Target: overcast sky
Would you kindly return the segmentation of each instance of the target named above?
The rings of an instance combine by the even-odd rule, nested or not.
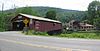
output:
[[[4,10],[5,10],[9,9],[14,8],[14,3],[16,7],[23,7],[27,5],[28,6],[44,6],[53,7],[66,9],[79,10],[83,11],[87,10],[87,8],[90,2],[94,1],[92,0],[0,0],[0,11],[2,7],[2,3],[4,3]],[[97,0],[99,1],[100,1],[100,0]]]

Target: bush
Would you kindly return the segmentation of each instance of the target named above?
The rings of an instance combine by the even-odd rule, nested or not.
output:
[[[28,33],[28,35],[40,35],[47,36],[49,35],[45,32],[41,32],[32,30],[29,30]]]
[[[100,39],[100,34],[98,35],[94,33],[74,33],[70,34],[63,34],[59,35],[59,37],[63,37],[72,38],[81,38],[94,39]]]
[[[83,33],[79,32],[81,33],[75,32],[74,32],[70,34],[67,33],[55,35],[52,36],[64,37],[71,38],[80,38],[93,39],[100,39],[100,33],[96,34],[97,33],[88,33],[84,32],[86,33]],[[42,32],[31,30],[29,30],[27,35],[36,35],[49,36],[47,33],[48,32]]]
[[[72,34],[73,32],[73,30],[63,30],[63,34]]]
[[[2,32],[6,30],[2,28],[1,29],[0,27],[0,32]]]

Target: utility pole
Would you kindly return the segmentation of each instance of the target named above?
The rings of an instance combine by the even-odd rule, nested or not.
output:
[[[3,16],[4,4],[4,3],[2,3],[2,14]]]
[[[4,26],[3,19],[3,13],[4,7],[4,3],[2,3],[2,8],[1,12],[1,16],[0,20],[1,18],[0,25],[1,23],[1,28],[5,28],[2,26]]]
[[[16,13],[16,5],[15,4],[13,5],[14,9],[14,17]]]

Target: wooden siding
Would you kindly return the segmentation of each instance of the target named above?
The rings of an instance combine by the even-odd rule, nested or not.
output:
[[[58,30],[62,30],[62,24],[58,22],[53,21],[55,22],[52,21],[48,21],[35,19],[29,18],[25,16],[19,14],[19,15],[16,16],[16,17],[12,19],[12,23],[16,23],[16,25],[12,25],[15,26],[12,28],[16,29],[15,28],[17,29],[17,27],[16,27],[17,23],[15,22],[19,21],[18,23],[22,24],[20,22],[23,22],[24,19],[28,19],[29,20],[28,27],[33,30],[44,32],[46,32]],[[31,25],[30,23],[30,19],[32,19]],[[20,18],[18,18],[19,16],[23,16]],[[21,27],[23,28],[25,26]],[[21,20],[22,21],[20,21],[20,20]],[[19,28],[20,28],[20,27],[19,26]],[[22,29],[21,29],[21,30],[22,30]]]
[[[37,20],[33,20],[33,24],[30,24],[30,27],[37,31],[48,32],[49,31],[62,29],[62,25],[59,23],[55,23],[43,21]]]

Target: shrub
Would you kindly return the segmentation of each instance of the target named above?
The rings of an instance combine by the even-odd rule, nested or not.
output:
[[[70,34],[63,34],[59,35],[59,37],[63,37],[72,38],[82,38],[95,39],[100,39],[100,34],[98,35],[94,33],[74,33]]]
[[[2,32],[6,30],[2,28],[1,29],[0,27],[0,32]]]
[[[49,35],[45,32],[41,32],[32,30],[29,30],[28,33],[28,35],[40,35],[47,36]]]
[[[70,34],[68,33],[61,34],[55,35],[52,36],[56,36],[61,37],[74,38],[81,38],[94,39],[100,39],[100,34],[98,33],[99,34],[93,33],[88,33],[84,32],[86,33],[83,33],[79,32],[81,33],[75,32],[74,32]],[[48,32],[42,32],[31,30],[29,30],[27,35],[36,35],[49,36],[47,33]]]

